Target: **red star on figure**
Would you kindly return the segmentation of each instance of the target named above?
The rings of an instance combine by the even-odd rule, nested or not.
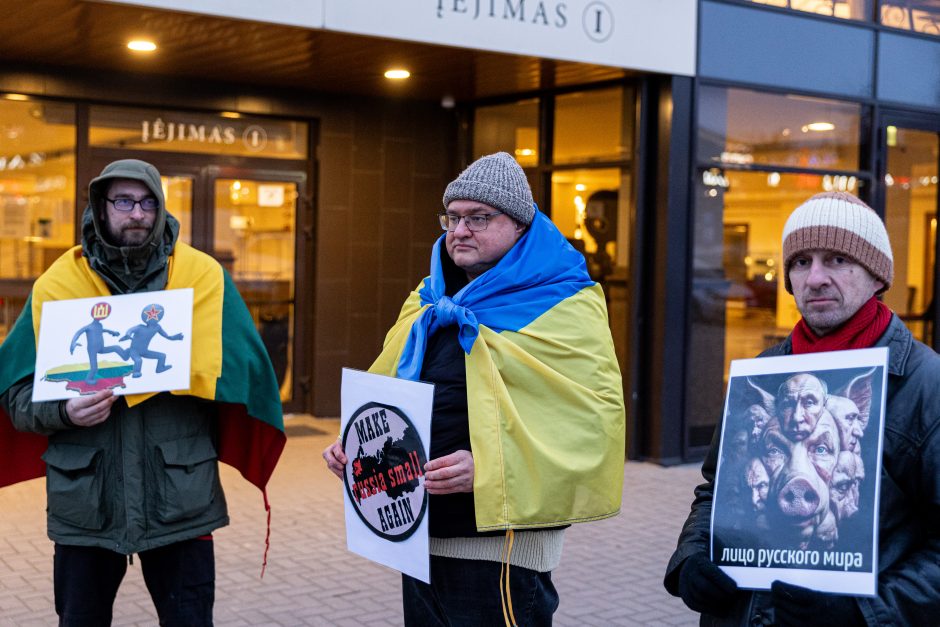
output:
[[[160,311],[156,307],[152,305],[150,309],[145,311],[147,316],[147,320],[159,320],[160,315]]]

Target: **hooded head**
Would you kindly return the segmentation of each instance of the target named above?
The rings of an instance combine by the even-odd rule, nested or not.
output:
[[[162,289],[165,284],[167,258],[172,252],[180,226],[174,217],[167,213],[160,175],[154,165],[135,159],[126,159],[109,163],[89,185],[89,202],[83,215],[82,226],[82,238],[83,254],[88,258],[91,265],[112,289],[113,293],[124,293],[149,289]],[[158,201],[151,230],[138,245],[124,246],[112,240],[108,228],[107,198],[112,185],[116,180],[131,180],[143,184]]]

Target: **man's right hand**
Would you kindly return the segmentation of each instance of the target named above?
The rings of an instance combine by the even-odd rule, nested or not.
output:
[[[340,440],[338,439],[323,451],[322,455],[327,465],[329,470],[339,478],[343,479],[344,470],[348,460],[345,454]]]
[[[111,406],[119,399],[110,388],[88,396],[83,396],[69,399],[66,403],[65,408],[69,419],[75,426],[88,427],[104,422],[110,415]]]
[[[678,581],[679,595],[689,608],[697,612],[720,617],[728,614],[734,604],[738,589],[737,584],[703,553],[698,553],[692,555],[682,563]]]

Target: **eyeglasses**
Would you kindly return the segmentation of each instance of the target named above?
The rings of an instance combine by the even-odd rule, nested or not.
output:
[[[478,214],[465,216],[461,216],[444,213],[438,215],[441,227],[446,231],[455,231],[462,219],[466,226],[471,232],[477,232],[486,230],[490,219],[497,216],[502,215],[501,211],[488,214]]]
[[[107,201],[111,202],[116,210],[122,212],[131,212],[139,204],[143,212],[152,212],[157,210],[159,206],[159,201],[154,196],[148,196],[138,200],[131,198],[115,198],[117,199],[106,198]]]

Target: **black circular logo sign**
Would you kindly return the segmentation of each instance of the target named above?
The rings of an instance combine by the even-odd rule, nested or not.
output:
[[[367,403],[354,412],[343,434],[342,443],[349,461],[344,474],[344,484],[350,499],[361,520],[378,536],[391,541],[404,541],[420,526],[427,507],[427,497],[424,485],[424,466],[427,460],[418,432],[406,414],[398,408],[378,403]]]

